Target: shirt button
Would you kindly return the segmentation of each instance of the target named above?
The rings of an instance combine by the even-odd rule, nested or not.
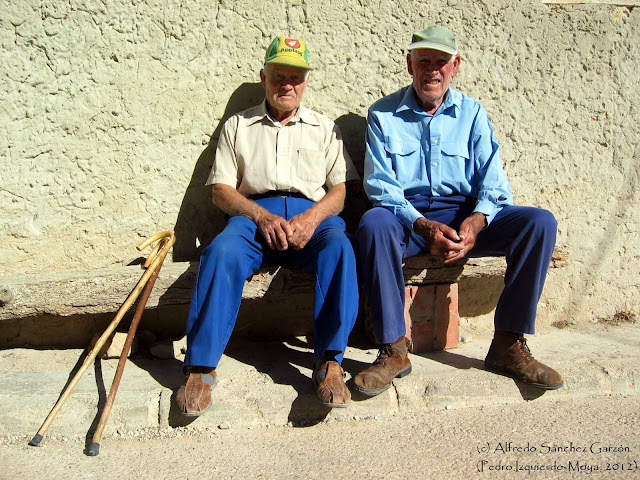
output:
[[[433,162],[432,165],[434,166],[438,166],[438,162]]]
[[[438,140],[436,137],[434,140],[433,138],[433,142],[436,146],[438,144]]]

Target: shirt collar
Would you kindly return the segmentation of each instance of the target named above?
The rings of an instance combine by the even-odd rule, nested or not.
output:
[[[297,112],[296,117],[296,121],[299,120],[305,123],[312,125],[319,126],[320,124],[313,111],[301,105],[300,105]]]
[[[254,108],[251,117],[247,121],[247,125],[252,125],[259,122],[263,119],[268,116],[266,108],[266,100],[262,100],[264,101],[259,105]]]
[[[445,113],[456,117],[456,110],[461,110],[462,93],[451,87],[447,91],[443,102],[438,109],[435,114]],[[420,115],[427,115],[423,108],[419,105],[417,99],[413,86],[409,84],[405,91],[402,99],[396,111],[399,112],[407,110],[411,110]]]
[[[312,111],[304,106],[300,105],[296,113],[293,118],[289,123],[301,122],[313,125],[319,125],[319,124]],[[273,121],[268,114],[266,104],[266,98],[257,108],[255,114],[248,120],[248,126],[261,121],[266,117],[271,121]]]

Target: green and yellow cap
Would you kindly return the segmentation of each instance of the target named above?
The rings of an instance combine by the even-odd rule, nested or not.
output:
[[[287,65],[301,68],[309,70],[313,68],[309,65],[308,56],[308,49],[305,42],[302,40],[281,36],[275,37],[265,52],[265,65],[270,64],[276,64]]]

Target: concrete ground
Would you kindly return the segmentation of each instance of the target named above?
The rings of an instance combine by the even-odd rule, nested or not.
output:
[[[104,438],[99,456],[83,455],[84,440],[79,438],[46,439],[39,448],[30,447],[22,438],[12,442],[0,442],[0,479],[61,478],[68,480],[107,479],[168,480],[172,479],[259,480],[397,480],[542,479],[635,479],[640,473],[640,453],[638,394],[572,398],[557,396],[551,400],[442,410],[425,410],[392,414],[378,419],[330,421],[304,428],[286,426],[246,428],[179,429],[139,432],[134,436]]]
[[[555,391],[542,391],[484,370],[483,362],[491,337],[478,336],[452,350],[411,356],[413,371],[411,375],[395,381],[392,388],[375,398],[365,399],[355,394],[348,408],[329,410],[320,405],[311,384],[312,352],[304,338],[295,338],[287,342],[252,342],[244,339],[232,340],[218,369],[218,383],[213,394],[213,405],[205,415],[195,419],[182,417],[175,409],[174,394],[184,379],[179,361],[136,358],[128,361],[103,437],[132,437],[144,432],[204,431],[284,426],[301,427],[330,422],[372,419],[387,419],[399,414],[418,414],[429,411],[578,399],[597,396],[634,394],[640,392],[640,329],[635,324],[578,330],[562,329],[529,337],[528,342],[535,357],[555,368],[565,377],[565,387]],[[36,350],[14,349],[0,351],[0,440],[30,439],[38,430],[82,359],[81,350]],[[46,432],[44,440],[86,436],[97,424],[100,406],[104,403],[118,360],[99,360],[92,363]],[[349,346],[343,366],[350,375],[354,375],[375,359],[376,350]]]

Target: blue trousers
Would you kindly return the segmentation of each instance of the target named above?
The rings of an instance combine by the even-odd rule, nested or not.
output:
[[[315,275],[314,332],[314,354],[316,362],[327,355],[341,362],[347,345],[349,335],[355,323],[358,309],[358,291],[355,256],[351,242],[345,231],[345,223],[339,216],[330,217],[320,224],[309,243],[301,250],[288,249],[282,252],[269,249],[255,223],[244,216],[234,216],[229,219],[225,228],[202,253],[187,323],[187,352],[185,358],[185,366],[217,367],[234,327],[240,306],[245,280],[261,267],[272,265],[295,265]],[[256,200],[263,208],[288,220],[312,206],[313,202],[305,199],[289,197],[272,197]]]
[[[478,234],[475,246],[468,252],[467,257],[505,256],[507,264],[504,281],[505,286],[497,304],[494,320],[495,329],[528,334],[534,333],[537,305],[540,298],[555,245],[557,223],[552,213],[546,210],[532,207],[504,206],[495,217],[489,226]],[[356,233],[363,287],[369,298],[371,313],[377,337],[381,343],[392,343],[405,334],[404,311],[405,287],[402,266],[403,260],[423,252],[429,252],[425,239],[409,230],[390,210],[377,207],[365,212]],[[476,201],[462,196],[438,197],[419,196],[407,198],[427,219],[444,223],[457,230],[464,219],[471,215]]]

